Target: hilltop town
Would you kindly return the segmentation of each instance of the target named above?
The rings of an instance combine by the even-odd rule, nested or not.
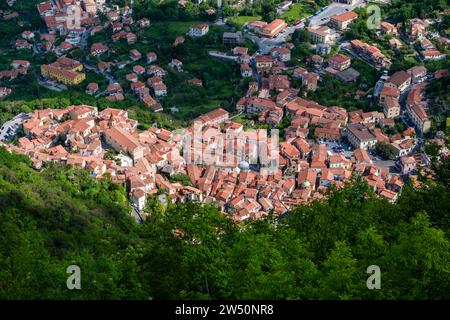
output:
[[[13,42],[13,50],[34,56],[50,53],[53,58],[35,65],[31,59],[13,59],[9,68],[0,72],[0,98],[6,98],[25,88],[15,84],[15,79],[30,76],[46,89],[62,93],[77,90],[93,101],[103,99],[112,105],[74,104],[60,108],[43,105],[37,110],[20,114],[2,126],[1,144],[11,151],[28,155],[37,170],[52,162],[84,168],[99,180],[109,177],[117,183],[126,185],[129,198],[139,218],[145,217],[147,199],[156,197],[163,202],[181,202],[190,201],[214,204],[235,220],[260,219],[273,214],[279,217],[300,205],[322,198],[354,177],[362,177],[378,196],[395,203],[406,183],[419,184],[418,175],[430,175],[431,156],[425,151],[428,145],[439,146],[439,157],[446,157],[449,151],[445,145],[448,106],[429,97],[429,88],[441,81],[448,81],[448,32],[439,28],[442,19],[410,19],[404,23],[384,20],[370,34],[355,39],[352,26],[365,20],[365,1],[348,0],[336,1],[316,12],[303,13],[296,19],[289,18],[291,11],[303,4],[287,1],[279,4],[276,16],[270,22],[252,18],[238,26],[231,16],[228,25],[215,7],[201,7],[202,21],[183,23],[183,30],[161,36],[161,26],[133,12],[133,7],[121,7],[103,0],[57,0],[38,3],[35,8],[45,28],[22,31]],[[157,123],[141,123],[130,116],[126,108],[115,108],[122,101],[140,104],[145,112],[163,114],[182,121],[178,131],[172,131]],[[13,3],[10,10],[0,12],[4,20],[19,19]],[[202,63],[224,69],[215,71],[200,67]],[[411,64],[402,64],[396,56],[401,54]],[[179,8],[190,7],[185,1],[178,1]],[[198,52],[190,55],[185,46]],[[279,130],[279,138],[271,129]],[[230,75],[226,80],[221,71]]]
[[[313,315],[337,310],[338,300],[371,301],[390,300],[443,300],[450,299],[450,8],[447,0],[2,0],[0,10],[0,300],[118,300],[141,300],[144,313],[155,319],[250,317],[290,319],[289,315],[303,313],[311,300],[332,301],[331,308],[312,307]],[[113,303],[111,308],[100,308],[102,315],[116,306],[129,314],[121,304]],[[11,308],[15,315],[29,308]]]

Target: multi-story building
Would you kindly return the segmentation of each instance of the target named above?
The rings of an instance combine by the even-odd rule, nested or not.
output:
[[[49,78],[54,79],[62,83],[69,85],[75,85],[80,83],[85,80],[86,76],[85,74],[80,72],[83,70],[83,65],[79,62],[75,60],[66,57],[62,57],[58,59],[58,60],[51,64],[47,64],[41,65],[41,76]]]
[[[407,90],[411,84],[411,76],[408,72],[404,71],[398,71],[389,77],[388,81],[384,85],[388,87],[397,88],[401,92],[405,92],[405,90]]]
[[[319,26],[321,27],[313,28],[308,28],[312,41],[316,43],[320,43],[324,44],[331,43],[331,30],[329,27],[325,26]]]
[[[195,119],[195,122],[200,122],[203,126],[210,125],[220,124],[229,120],[229,112],[221,108],[219,108],[214,110],[200,116]]]
[[[446,55],[443,53],[437,50],[424,50],[426,51],[421,51],[421,56],[424,61],[436,60],[440,60],[444,58],[445,58]]]
[[[335,15],[330,17],[330,24],[334,27],[339,30],[343,30],[347,29],[348,25],[354,21],[358,18],[358,16],[355,12],[351,11],[350,12],[346,12],[341,14]]]
[[[148,52],[147,55],[147,63],[150,64],[156,61],[157,59],[157,55],[156,53],[152,51],[153,52]]]
[[[332,68],[339,71],[342,71],[350,67],[351,63],[351,58],[347,56],[340,54],[336,54],[335,56],[331,57],[328,61],[328,66]]]
[[[405,156],[400,158],[399,165],[403,174],[408,174],[415,170],[416,168],[416,161],[414,157],[406,156]]]
[[[324,127],[316,127],[314,134],[317,139],[326,140],[338,141],[341,137],[341,129],[338,127],[328,127],[330,128]]]
[[[10,88],[4,87],[0,87],[0,98],[3,98],[9,95],[10,93],[11,95],[12,90]]]
[[[233,47],[240,44],[243,40],[243,37],[241,32],[233,32],[235,33],[229,32],[224,32],[223,35],[223,44],[227,46]]]
[[[392,63],[381,51],[381,50],[374,46],[363,42],[359,40],[353,40],[350,42],[353,50],[362,58],[378,66],[383,67],[389,67]]]
[[[262,70],[271,68],[273,66],[274,62],[273,58],[271,56],[267,55],[258,55],[260,56],[256,56],[255,60],[257,69],[262,69]]]
[[[93,43],[91,47],[91,54],[95,56],[98,56],[108,51],[108,46],[102,43]]]
[[[279,19],[275,19],[270,23],[265,26],[261,29],[260,30],[260,34],[266,37],[275,37],[287,27],[287,25],[283,20]]]
[[[371,149],[375,147],[377,140],[376,136],[365,126],[360,124],[348,124],[346,132],[347,138],[351,145],[355,148],[367,149]]]
[[[252,71],[249,65],[247,64],[241,64],[240,68],[242,77],[251,77],[252,75]]]
[[[309,91],[315,91],[317,88],[319,79],[319,75],[317,73],[311,72],[309,72],[305,75],[304,76],[302,81],[302,85]]]
[[[424,107],[426,104],[426,102],[422,100],[423,91],[425,87],[424,84],[420,84],[409,92],[406,103],[406,111],[409,117],[419,131],[425,134],[429,132],[431,127],[431,121]]]
[[[382,21],[380,24],[381,31],[385,34],[395,34],[397,33],[397,29],[396,26],[386,21]]]
[[[426,67],[422,66],[415,66],[407,70],[408,74],[412,75],[411,76],[412,83],[417,84],[417,83],[421,83],[425,81],[427,77],[427,73],[428,71]]]
[[[120,129],[113,127],[105,130],[103,135],[105,139],[106,143],[107,143],[113,148],[118,151],[121,151],[127,154],[135,161],[143,157],[143,153],[144,149],[140,146],[136,139],[128,133]]]
[[[381,104],[382,104],[383,108],[383,111],[387,119],[388,118],[395,118],[399,116],[401,108],[400,107],[399,100],[392,97],[386,97]]]
[[[262,98],[252,97],[247,102],[246,112],[252,114],[258,114],[264,111],[267,111],[273,109],[277,106],[275,102],[271,100]]]
[[[285,48],[273,48],[270,53],[272,57],[279,60],[283,62],[287,62],[291,60],[291,52],[289,49]]]
[[[356,1],[357,0],[334,0],[334,2],[345,4],[350,5],[354,5]]]
[[[188,33],[189,36],[196,37],[201,37],[207,34],[209,30],[209,25],[205,23],[201,24],[197,24],[191,27]]]

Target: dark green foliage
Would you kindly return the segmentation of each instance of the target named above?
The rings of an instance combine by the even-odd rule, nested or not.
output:
[[[418,17],[420,18],[435,17],[446,8],[448,8],[448,2],[444,0],[413,0],[406,2],[402,0],[393,0],[386,8],[391,16],[395,17],[398,21],[403,22],[407,21],[410,19]]]
[[[419,191],[407,186],[396,205],[375,196],[366,184],[358,180],[336,192],[327,200],[300,207],[274,224],[269,220],[237,225],[213,207],[190,203],[165,207],[153,196],[146,207],[151,214],[142,225],[135,224],[130,217],[124,188],[111,183],[108,179],[96,181],[83,171],[55,166],[37,172],[29,168],[30,162],[26,157],[8,154],[2,147],[0,154],[0,298],[36,299],[124,299],[128,298],[147,299],[232,299],[448,299],[450,291],[450,221],[449,160],[435,167],[438,183],[430,183]],[[66,267],[72,264],[81,266],[82,290],[66,289]],[[379,265],[382,273],[381,290],[367,290],[366,285],[368,265]]]
[[[397,155],[396,149],[390,144],[381,142],[377,142],[376,147],[375,145],[375,150],[378,155],[385,159],[394,159]]]
[[[23,156],[13,155],[0,148],[0,282],[0,298],[5,299],[63,299],[146,298],[145,294],[136,280],[137,273],[133,273],[135,261],[127,257],[136,255],[138,240],[135,227],[131,219],[127,214],[128,206],[124,188],[112,183],[109,179],[97,181],[88,176],[87,172],[54,166],[43,170],[40,174],[29,168],[29,160]],[[79,265],[82,272],[82,290],[71,291],[66,288],[66,268],[73,264]]]
[[[184,174],[175,174],[168,177],[171,182],[178,182],[185,186],[189,186],[191,185],[190,178],[188,175]]]
[[[262,5],[262,20],[267,22],[269,23],[273,21],[276,17],[277,13],[276,12],[275,6],[273,2],[274,1],[265,1]]]
[[[204,11],[213,7],[206,1],[198,5],[188,0],[183,8],[180,6],[177,0],[167,0],[163,1],[155,0],[136,0],[135,5],[136,17],[146,17],[152,20],[159,20],[188,21],[202,19],[214,21],[213,20],[217,19],[217,14],[209,15]]]

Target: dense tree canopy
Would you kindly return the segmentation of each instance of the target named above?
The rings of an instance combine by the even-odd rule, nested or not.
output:
[[[192,203],[162,206],[155,197],[149,203],[150,217],[139,226],[130,217],[124,188],[113,183],[108,178],[98,182],[85,172],[68,167],[50,166],[38,172],[30,168],[26,157],[11,154],[0,148],[0,298],[39,299],[122,299],[126,298],[149,299],[189,298],[196,299],[255,299],[427,299],[450,298],[450,219],[449,160],[435,168],[439,184],[431,182],[417,191],[408,185],[396,205],[376,197],[366,184],[356,180],[350,185],[336,192],[327,200],[300,207],[283,218],[238,225],[212,207]],[[73,264],[81,266],[82,290],[67,290],[66,285],[66,268]],[[381,290],[368,290],[366,286],[368,265],[379,265],[382,275]]]

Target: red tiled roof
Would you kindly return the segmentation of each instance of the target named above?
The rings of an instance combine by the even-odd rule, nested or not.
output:
[[[330,20],[334,20],[342,22],[345,22],[354,19],[356,19],[358,16],[355,12],[351,11],[350,12],[346,12],[342,14],[336,15],[330,17]]]

